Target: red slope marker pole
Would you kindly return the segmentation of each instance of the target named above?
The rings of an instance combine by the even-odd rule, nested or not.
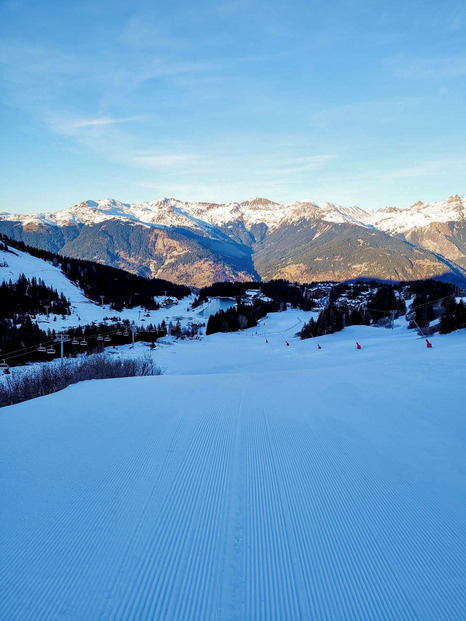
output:
[[[317,343],[317,347],[319,351],[320,350],[323,348],[320,346],[321,345]],[[313,340],[316,337],[311,333],[310,333]]]
[[[432,344],[426,337],[425,341],[426,341],[427,348],[432,348]]]
[[[355,341],[357,349],[360,350],[362,349],[362,346],[358,343],[360,342]],[[348,325],[347,328],[349,332],[352,337],[353,338],[354,338],[354,334],[352,330],[351,331]]]

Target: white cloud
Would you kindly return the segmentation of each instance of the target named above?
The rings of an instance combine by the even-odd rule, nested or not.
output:
[[[180,154],[156,154],[134,155],[131,159],[133,163],[146,168],[152,168],[156,169],[168,167],[175,167],[196,161],[198,159],[195,155],[182,153]]]
[[[150,118],[146,115],[142,115],[140,116],[133,116],[116,118],[108,117],[100,117],[69,121],[57,122],[53,125],[56,131],[61,131],[65,132],[92,127],[96,127],[121,124],[135,122],[144,121]]]
[[[335,160],[338,156],[335,154],[321,154],[294,158],[289,158],[285,160],[280,160],[277,162],[278,166],[259,171],[259,174],[274,175],[284,175],[288,176],[311,171],[321,170],[329,162]]]

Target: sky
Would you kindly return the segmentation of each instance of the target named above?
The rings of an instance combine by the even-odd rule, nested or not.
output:
[[[419,200],[440,201],[453,194],[466,195],[466,2],[445,0],[331,0],[224,0],[126,1],[0,0],[0,210],[17,213],[55,211],[88,199],[111,198],[131,202],[169,197],[192,201],[232,202],[260,196],[284,203],[307,199],[375,209],[390,205],[405,207]]]

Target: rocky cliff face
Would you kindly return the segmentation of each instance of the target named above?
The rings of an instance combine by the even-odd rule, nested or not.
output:
[[[423,278],[450,273],[466,277],[466,200],[455,195],[442,203],[418,203],[405,210],[389,208],[371,214],[353,206],[345,208],[331,203],[298,202],[283,206],[261,198],[223,205],[206,203],[184,203],[171,198],[148,203],[126,204],[114,200],[86,201],[61,212],[29,215],[0,214],[0,232],[30,245],[58,252],[63,255],[92,260],[123,268],[136,273],[200,287],[215,281],[284,278],[304,282],[315,280],[343,280],[360,276],[397,280]]]

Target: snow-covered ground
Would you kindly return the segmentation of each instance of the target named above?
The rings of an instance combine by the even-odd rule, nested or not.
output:
[[[399,320],[394,330],[354,327],[318,340],[300,341],[292,336],[309,314],[289,311],[267,317],[258,328],[235,334],[216,334],[200,341],[159,342],[153,355],[166,372],[163,376],[87,382],[59,393],[0,410],[1,491],[0,516],[0,619],[165,619],[169,620],[250,619],[466,619],[465,443],[466,439],[464,378],[466,369],[466,331],[432,338],[432,350]],[[139,344],[132,354],[148,349]]]

